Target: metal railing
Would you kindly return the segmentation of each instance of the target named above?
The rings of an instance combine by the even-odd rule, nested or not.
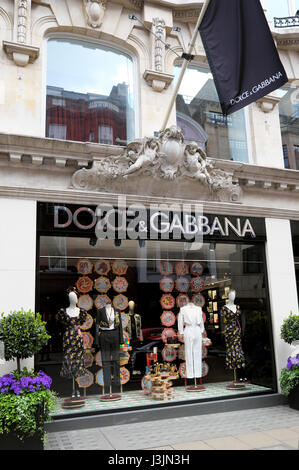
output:
[[[294,16],[290,17],[284,17],[280,18],[274,17],[274,24],[275,28],[280,28],[295,27],[299,27],[299,16]]]

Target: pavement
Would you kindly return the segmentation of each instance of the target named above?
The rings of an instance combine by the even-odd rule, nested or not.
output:
[[[55,432],[48,432],[44,450],[102,450],[109,451],[124,450],[129,451],[152,450],[158,451],[213,450],[299,450],[299,411],[292,409],[287,405],[276,406],[193,416],[134,423],[95,428]]]

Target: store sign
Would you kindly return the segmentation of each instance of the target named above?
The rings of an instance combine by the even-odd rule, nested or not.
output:
[[[98,239],[140,239],[185,240],[199,242],[206,236],[225,238],[233,236],[241,239],[249,236],[254,239],[256,236],[254,224],[249,218],[228,216],[207,215],[203,214],[202,205],[183,204],[167,205],[163,204],[146,207],[139,204],[135,204],[128,206],[121,204],[116,207],[108,204],[101,204],[94,208],[82,206],[74,209],[65,205],[54,205],[54,229],[66,230],[74,226],[81,231],[93,231]]]

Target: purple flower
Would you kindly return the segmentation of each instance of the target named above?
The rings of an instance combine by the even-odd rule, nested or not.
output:
[[[1,377],[0,378],[0,393],[13,393],[17,395],[21,393],[35,392],[37,390],[46,389],[50,389],[52,383],[52,379],[43,372],[41,371],[33,377],[29,376],[22,376],[19,380],[15,378],[14,374],[7,374]]]
[[[299,354],[297,354],[296,357],[289,357],[287,363],[286,367],[289,371],[292,367],[299,366]]]

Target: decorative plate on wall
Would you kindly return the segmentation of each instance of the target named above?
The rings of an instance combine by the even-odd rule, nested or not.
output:
[[[81,333],[83,341],[83,345],[84,349],[90,349],[92,347],[93,341],[93,336],[88,332],[83,332]]]
[[[94,281],[94,286],[97,291],[102,293],[106,293],[111,287],[111,285],[110,281],[107,277],[101,276]]]
[[[205,305],[205,298],[202,294],[198,293],[199,294],[194,294],[192,297],[192,302],[196,305],[202,307]]]
[[[87,293],[91,291],[93,287],[93,282],[88,276],[84,276],[82,277],[81,277],[77,280],[76,285],[78,290],[83,293]]]
[[[172,309],[175,305],[175,298],[170,294],[163,294],[163,295],[160,300],[160,303],[163,309]]]
[[[208,355],[208,349],[207,347],[203,345],[202,348],[202,359],[206,359]]]
[[[144,376],[141,381],[141,387],[145,394],[150,395],[150,394],[152,390],[152,381],[151,381],[149,376]]]
[[[191,265],[190,270],[191,274],[193,274],[195,276],[199,276],[203,273],[204,267],[202,263],[198,262],[193,262]]]
[[[128,285],[128,281],[123,277],[118,276],[112,281],[113,289],[117,292],[122,293],[127,291]]]
[[[130,379],[130,374],[129,370],[124,367],[121,367],[120,370],[120,380],[122,385],[126,384]]]
[[[174,337],[176,336],[176,333],[174,329],[172,328],[165,328],[162,332],[161,337],[164,343],[167,343],[167,338]]]
[[[123,366],[127,364],[129,360],[130,356],[130,354],[126,351],[121,350],[120,353],[120,366]]]
[[[122,326],[124,328],[128,325],[129,321],[129,315],[125,314],[126,313],[121,312],[121,316]]]
[[[193,278],[192,277],[191,284],[191,288],[193,292],[199,292],[203,290],[204,286],[204,282],[202,278],[198,276],[197,276]]]
[[[178,352],[178,358],[181,360],[185,361],[185,345],[183,344],[179,347]]]
[[[110,262],[106,260],[100,259],[101,260],[97,260],[94,266],[94,268],[97,274],[102,275],[106,275],[110,270]]]
[[[187,292],[189,288],[190,283],[187,277],[181,276],[176,279],[176,289],[180,292]]]
[[[104,385],[103,370],[102,368],[96,373],[95,378],[97,384],[103,387]]]
[[[125,260],[114,260],[112,264],[112,269],[113,273],[118,275],[122,275],[126,274],[128,267],[128,265]]]
[[[93,306],[93,300],[90,295],[86,294],[81,296],[80,296],[78,300],[78,307],[79,307],[87,311],[91,309]]]
[[[80,274],[86,275],[91,273],[93,268],[93,264],[90,260],[86,259],[80,259],[77,263],[76,268],[77,266],[77,272]]]
[[[176,273],[178,276],[182,276],[188,274],[189,272],[189,267],[187,263],[183,261],[176,263],[175,269]]]
[[[209,368],[208,364],[204,361],[202,363],[202,375],[203,377],[207,376],[208,372],[209,372]]]
[[[88,368],[92,366],[94,358],[93,354],[91,352],[85,351],[84,354],[84,358],[83,356],[84,362],[84,367]]]
[[[159,270],[162,275],[169,275],[173,273],[173,268],[172,264],[168,261],[160,261],[158,266]]]
[[[176,303],[178,308],[180,308],[187,304],[190,300],[188,295],[186,294],[179,294],[177,298],[176,299]]]
[[[81,330],[86,330],[90,329],[93,323],[93,317],[89,314],[87,314],[86,320],[84,322],[80,327]]]
[[[128,299],[125,295],[121,294],[120,294],[116,296],[115,296],[113,300],[113,305],[115,309],[121,310],[125,310],[128,306]]]
[[[160,281],[160,288],[163,292],[168,293],[172,291],[174,287],[174,281],[171,277],[165,276]]]
[[[110,301],[109,297],[105,294],[106,295],[98,295],[95,300],[95,304],[96,308],[100,309],[104,307],[105,307],[106,304],[110,302]]]
[[[77,377],[77,379],[76,380],[80,388],[87,388],[93,384],[94,382],[94,376],[90,371],[86,371],[86,372],[87,373],[82,376]]]
[[[164,311],[160,317],[162,325],[169,327],[173,326],[176,320],[176,318],[175,314],[171,311]]]
[[[176,358],[177,357],[177,353],[176,349],[165,346],[161,353],[164,360],[165,361],[169,362],[173,362]]]
[[[184,361],[181,365],[180,363],[179,369],[179,373],[182,378],[186,378],[186,364]]]

